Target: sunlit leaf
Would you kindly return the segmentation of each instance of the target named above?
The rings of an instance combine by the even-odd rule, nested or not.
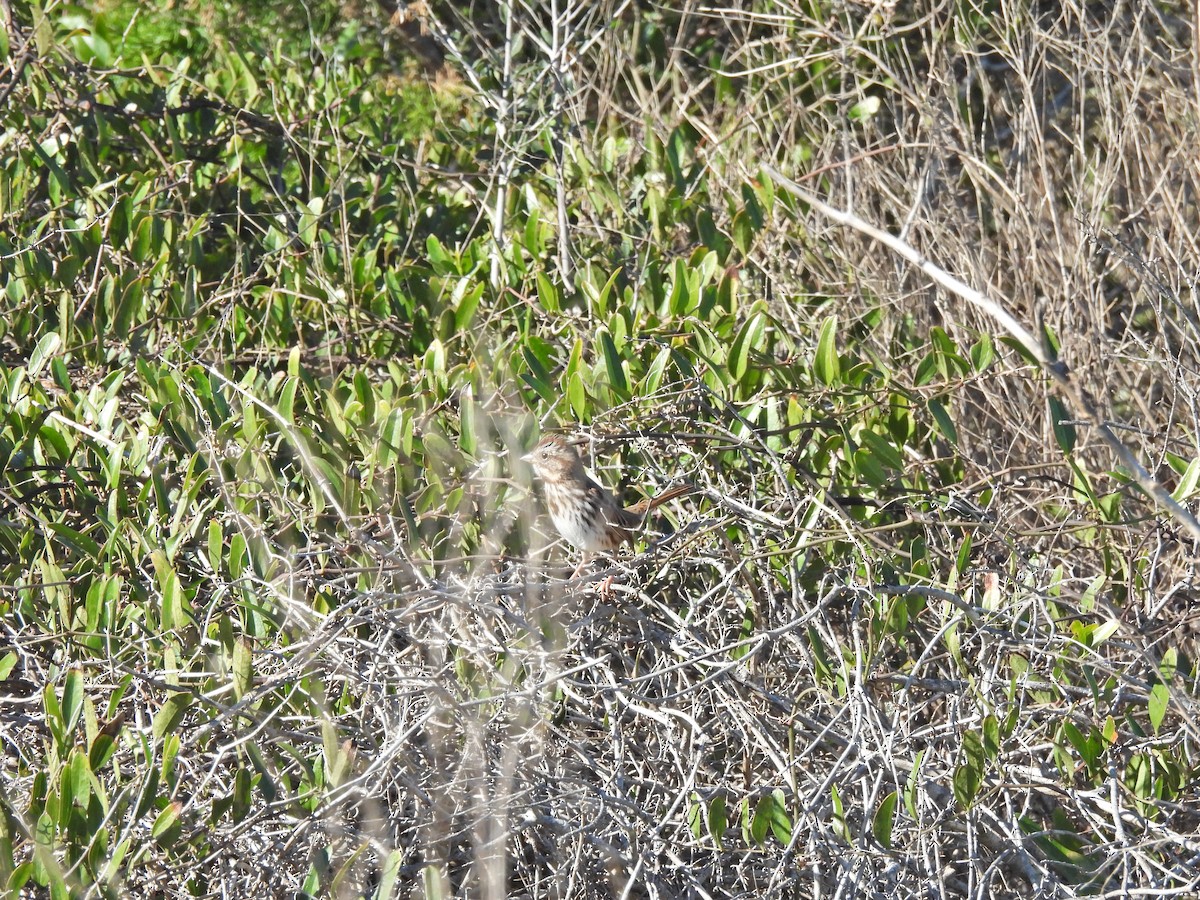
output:
[[[872,819],[872,832],[877,841],[886,848],[890,849],[892,845],[892,832],[894,823],[896,807],[899,799],[897,791],[891,791],[880,803]]]
[[[831,386],[839,382],[841,376],[840,361],[836,344],[837,316],[831,315],[824,320],[821,327],[813,365],[816,378],[824,385]]]

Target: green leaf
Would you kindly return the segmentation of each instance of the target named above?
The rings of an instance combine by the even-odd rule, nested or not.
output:
[[[879,459],[867,449],[859,449],[853,454],[852,458],[854,469],[858,476],[873,486],[879,488],[887,487],[893,480],[891,475],[880,463]]]
[[[918,751],[914,759],[913,765],[906,782],[904,796],[905,804],[911,819],[915,822],[919,821],[917,806],[919,783],[918,776],[925,751],[923,749]]]
[[[1026,348],[1024,344],[1014,338],[1007,336],[1002,336],[999,341],[1014,350],[1030,365],[1040,368],[1040,363],[1036,355]]]
[[[1168,647],[1163,653],[1159,665],[1159,674],[1163,681],[1169,683],[1174,677],[1177,671],[1178,663],[1178,650],[1173,647]]]
[[[253,685],[253,647],[251,641],[243,636],[239,636],[234,645],[232,664],[233,683],[235,699],[240,700],[249,693]]]
[[[323,717],[321,723],[323,755],[327,780],[330,787],[337,787],[342,781],[347,772],[351,760],[341,742],[335,723],[327,717]]]
[[[670,289],[666,297],[666,308],[673,316],[683,316],[695,309],[699,301],[699,297],[692,291],[685,262],[681,259],[677,259],[672,268],[672,276]]]
[[[849,825],[846,819],[844,808],[836,784],[832,784],[830,788],[831,792],[831,799],[833,810],[832,823],[834,831],[847,842],[851,842],[852,838]]]
[[[983,747],[985,755],[988,760],[996,760],[999,754],[1000,746],[999,725],[998,721],[994,715],[987,715],[982,724]]]
[[[836,345],[837,315],[831,315],[824,320],[820,330],[816,353],[814,359],[814,374],[818,381],[827,386],[831,386],[839,383],[841,374],[840,363]]]
[[[886,848],[890,849],[892,845],[892,834],[896,808],[899,797],[897,791],[892,791],[882,801],[876,811],[872,821],[872,831],[877,841]]]
[[[652,362],[642,383],[643,393],[648,395],[656,392],[661,385],[667,366],[671,359],[672,353],[671,348],[663,347]]]
[[[577,420],[581,422],[586,421],[587,403],[587,394],[582,375],[579,371],[569,373],[567,389],[568,399],[571,410]]]
[[[1065,720],[1062,725],[1062,733],[1070,744],[1080,755],[1089,768],[1095,768],[1097,761],[1098,745],[1093,744],[1084,734],[1079,727],[1069,720]]]
[[[209,568],[214,572],[219,572],[223,555],[224,538],[222,526],[219,520],[215,518],[209,521],[207,540],[207,552]]]
[[[89,766],[88,756],[80,750],[76,749],[71,751],[69,764],[65,769],[72,783],[71,792],[72,798],[71,802],[77,809],[87,809],[91,795],[91,787],[92,781]]]
[[[787,811],[786,797],[781,789],[777,788],[770,794],[773,801],[770,811],[770,827],[777,841],[786,846],[790,843],[792,834],[792,821]]]
[[[230,578],[235,582],[240,580],[246,568],[248,557],[248,548],[245,536],[240,532],[235,532],[230,538],[230,547],[227,559]]]
[[[1188,463],[1187,468],[1172,494],[1172,498],[1180,502],[1187,500],[1195,494],[1197,486],[1200,481],[1200,458],[1194,458]]]
[[[168,559],[166,552],[162,550],[156,550],[151,553],[151,560],[155,569],[161,596],[161,624],[164,630],[171,631],[185,624],[184,619],[183,593],[178,576]]]
[[[294,409],[295,395],[300,383],[299,378],[289,377],[285,380],[279,395],[276,411],[287,423],[294,423]]]
[[[630,399],[629,389],[622,365],[622,361],[612,337],[607,330],[601,329],[598,336],[600,341],[610,388],[622,400]]]
[[[33,349],[26,367],[30,379],[36,378],[51,358],[56,354],[62,343],[59,333],[55,331],[44,334]]]
[[[437,237],[431,234],[426,241],[426,251],[431,266],[438,275],[457,274],[457,263],[441,244]]]
[[[63,691],[62,712],[65,733],[69,735],[73,732],[78,724],[83,708],[83,675],[81,669],[71,669],[67,674]]]
[[[405,412],[401,409],[393,409],[387,416],[380,431],[376,452],[379,464],[384,467],[391,466],[400,455],[403,440],[405,419]]]
[[[698,795],[693,792],[692,796],[694,800],[689,804],[688,815],[688,826],[693,838],[698,840],[702,834],[703,816],[704,808],[703,804]]]
[[[523,380],[539,394],[547,403],[552,404],[556,403],[559,395],[551,383],[549,373],[540,360],[530,347],[522,346],[522,356],[529,370],[527,373],[522,373]]]
[[[708,817],[707,822],[709,833],[718,849],[722,847],[723,837],[729,825],[726,798],[721,794],[716,794],[708,804]]]
[[[773,830],[776,813],[776,799],[773,793],[763,795],[756,805],[750,828],[750,834],[753,841],[760,846],[765,842],[767,834]],[[787,826],[790,832],[790,821]]]
[[[444,384],[446,378],[447,364],[445,348],[442,342],[436,338],[430,342],[423,359],[423,365],[426,372],[433,375],[436,383]]]
[[[939,374],[943,358],[940,354],[931,351],[924,356],[918,365],[914,378],[914,385],[920,387],[933,381],[935,376]]]
[[[470,327],[483,296],[485,285],[479,282],[472,289],[459,291],[457,287],[454,298],[455,302],[454,315],[456,329],[460,333],[465,331]],[[471,283],[469,278],[464,278],[460,284],[464,288]]]
[[[151,829],[151,836],[161,846],[168,846],[173,843],[180,830],[180,815],[182,811],[182,804],[176,801],[172,801],[157,815]]]
[[[862,429],[856,436],[866,447],[882,466],[895,470],[901,470],[905,467],[900,453],[888,439],[877,433],[867,429]]]
[[[44,688],[42,694],[45,721],[52,734],[55,743],[61,751],[60,755],[64,755],[70,744],[69,738],[64,726],[64,720],[61,706],[55,692],[53,683],[47,683]]]
[[[955,566],[956,575],[960,575],[968,571],[970,567],[971,556],[973,547],[973,531],[967,529],[956,557]]]
[[[72,760],[78,751],[72,750],[66,764],[62,766],[58,774],[58,788],[56,804],[47,804],[47,811],[53,811],[62,830],[66,831],[73,813],[75,780],[73,776]]]
[[[547,276],[543,273],[539,273],[536,277],[536,284],[539,303],[547,312],[560,312],[561,306],[558,290]]]
[[[467,385],[461,393],[460,410],[459,447],[467,456],[474,457],[478,447],[477,424],[477,410],[471,386]]]
[[[604,285],[597,291],[593,283],[589,280],[585,280],[581,286],[590,297],[593,305],[592,313],[597,318],[603,319],[607,313],[608,299],[617,280],[621,276],[622,268],[616,268],[608,277]]]
[[[166,700],[163,706],[155,716],[152,725],[152,732],[155,738],[162,738],[176,729],[182,720],[185,712],[192,704],[194,699],[192,694],[183,692],[174,694]]]
[[[1169,705],[1170,695],[1168,686],[1159,680],[1151,689],[1148,704],[1148,711],[1150,722],[1153,732],[1157,734],[1164,720]]]
[[[393,850],[388,855],[380,871],[378,884],[372,895],[372,900],[391,900],[392,896],[397,896],[396,887],[403,862],[407,855],[407,850]]]
[[[930,398],[927,403],[928,408],[938,430],[947,441],[956,447],[958,443],[957,431],[944,405],[938,400]]]
[[[968,808],[974,803],[983,780],[986,759],[981,737],[977,732],[968,730],[964,733],[962,747],[965,760],[955,771],[953,778],[954,796],[961,807]]]
[[[976,372],[981,372],[991,365],[995,358],[995,347],[989,334],[982,334],[977,342],[971,347],[970,354],[972,365]]]
[[[1109,619],[1097,625],[1091,636],[1091,647],[1097,647],[1108,639],[1119,630],[1121,622],[1116,619]]]
[[[239,767],[234,776],[234,782],[232,794],[231,818],[235,823],[241,822],[250,811],[253,801],[253,777],[247,767]]]
[[[745,386],[744,379],[750,369],[749,363],[751,351],[758,348],[764,335],[766,324],[766,317],[760,313],[756,313],[745,322],[734,339],[729,352],[727,363],[730,373],[735,380]]]
[[[1168,450],[1164,450],[1163,456],[1170,468],[1180,475],[1184,475],[1190,464],[1188,459],[1180,456]]]
[[[116,738],[106,730],[99,733],[93,741],[89,751],[88,760],[93,773],[105,765],[112,756],[117,748]],[[109,729],[114,728],[110,723]]]
[[[752,249],[757,231],[753,216],[744,209],[735,214],[732,225],[732,234],[735,246],[741,254],[748,255]]]
[[[1060,399],[1052,395],[1048,400],[1048,410],[1056,442],[1064,454],[1070,455],[1073,451],[1076,443],[1077,435],[1075,426],[1070,424],[1068,412]]]
[[[56,522],[49,524],[49,528],[60,542],[82,556],[94,559],[99,557],[101,548],[99,544],[85,534],[75,530],[64,524]]]

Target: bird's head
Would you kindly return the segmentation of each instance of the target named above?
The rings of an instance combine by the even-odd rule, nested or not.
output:
[[[565,479],[573,475],[583,465],[574,444],[562,435],[550,434],[543,437],[531,452],[524,456],[523,460],[529,463],[538,477],[545,481],[553,481]]]

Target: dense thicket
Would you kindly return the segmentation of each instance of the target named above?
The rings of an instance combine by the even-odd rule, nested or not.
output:
[[[1194,502],[1200,480],[1197,313],[1200,68],[1195,11],[1180,3],[881,2],[561,3],[256,4],[109,0],[90,7],[0,0],[0,740],[0,888],[58,897],[193,896],[1191,896],[1199,883]],[[521,453],[554,427],[579,433],[599,478],[629,499],[685,479],[698,490],[669,504],[630,553],[586,566],[554,541]],[[783,186],[774,173],[901,240],[926,260],[922,269]],[[1037,337],[1030,347],[990,309],[934,284],[935,267],[980,290]]]

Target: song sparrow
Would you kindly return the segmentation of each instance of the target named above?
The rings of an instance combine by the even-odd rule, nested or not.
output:
[[[589,477],[574,445],[560,435],[546,435],[525,458],[542,482],[550,517],[559,534],[574,547],[587,553],[598,552],[613,553],[644,524],[647,514],[662,503],[693,490],[693,485],[680,485],[628,508],[621,507],[612,494]]]

